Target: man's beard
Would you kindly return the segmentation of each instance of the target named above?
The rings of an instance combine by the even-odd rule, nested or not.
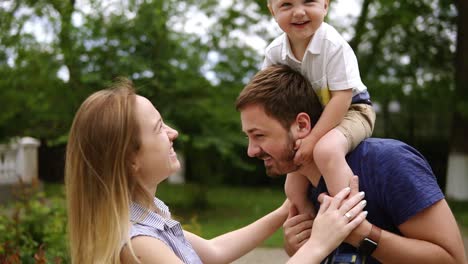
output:
[[[272,165],[266,166],[265,164],[266,174],[271,177],[276,177],[287,174],[287,173],[295,171],[299,169],[299,166],[294,164],[294,157],[297,150],[295,149],[294,144],[295,146],[295,141],[290,133],[288,133],[286,146],[284,148],[276,159],[275,158]],[[272,157],[267,153],[263,151],[257,155],[257,158],[262,159]]]

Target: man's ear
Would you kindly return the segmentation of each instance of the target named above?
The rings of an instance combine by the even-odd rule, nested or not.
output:
[[[309,116],[307,113],[301,112],[296,117],[296,119],[293,125],[293,130],[292,132],[296,139],[301,139],[307,136],[311,131],[311,121]]]

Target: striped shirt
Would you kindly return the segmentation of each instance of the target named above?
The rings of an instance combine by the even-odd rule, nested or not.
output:
[[[149,236],[160,240],[173,250],[176,255],[185,263],[192,264],[202,263],[199,257],[190,244],[185,238],[180,223],[170,218],[170,215],[169,208],[160,200],[154,197],[154,202],[157,208],[165,215],[169,216],[168,218],[165,218],[153,211],[149,211],[136,203],[132,203],[130,210],[130,219],[132,223],[132,226],[130,230],[130,239],[139,236]]]

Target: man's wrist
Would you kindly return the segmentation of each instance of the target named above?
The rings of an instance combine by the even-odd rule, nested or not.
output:
[[[370,233],[361,241],[358,247],[358,252],[363,255],[370,256],[377,248],[379,244],[382,230],[378,227],[374,225],[372,225]]]
[[[346,242],[357,248],[358,248],[361,242],[362,241],[370,234],[372,226],[372,224],[366,220],[364,220],[364,222],[355,229],[345,241]]]

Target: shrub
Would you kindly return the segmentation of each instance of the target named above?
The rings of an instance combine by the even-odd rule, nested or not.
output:
[[[52,197],[45,197],[44,192],[38,190],[37,185],[32,187],[22,186],[14,187],[17,194],[17,199],[8,205],[0,208],[0,263],[26,263],[69,263],[69,256],[67,247],[66,226],[66,209],[64,195],[63,191]]]

